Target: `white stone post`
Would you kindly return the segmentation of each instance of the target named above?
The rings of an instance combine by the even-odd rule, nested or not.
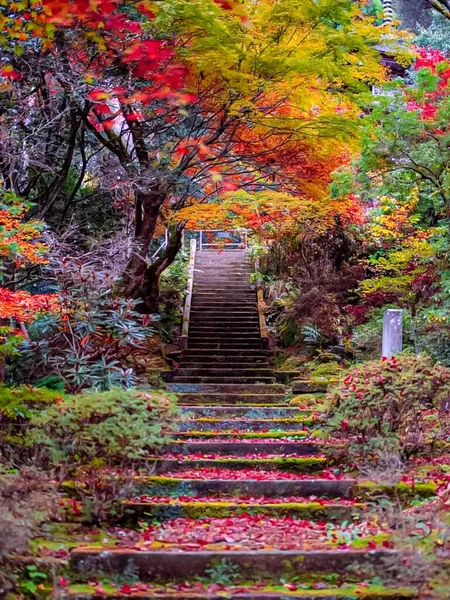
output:
[[[403,311],[398,309],[387,309],[384,315],[383,324],[382,351],[382,357],[391,358],[402,351],[403,347]]]

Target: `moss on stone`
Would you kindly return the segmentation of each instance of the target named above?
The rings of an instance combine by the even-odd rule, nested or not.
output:
[[[244,432],[234,432],[229,430],[221,431],[194,431],[182,432],[175,434],[179,437],[198,438],[225,438],[230,437],[240,439],[252,438],[259,439],[273,439],[291,437],[296,437],[303,438],[309,435],[309,430],[293,431]]]
[[[401,482],[396,485],[386,484],[370,481],[362,481],[357,484],[357,494],[363,497],[372,496],[377,493],[394,493],[395,491],[400,495],[404,497],[412,497],[416,496],[429,497],[436,495],[437,485],[434,481],[411,484],[409,483]]]
[[[360,585],[344,585],[338,588],[333,587],[321,589],[314,588],[311,581],[311,589],[300,588],[296,591],[288,591],[283,585],[268,585],[263,588],[258,588],[258,594],[282,594],[282,598],[319,598],[341,600],[354,600],[358,599],[369,600],[379,600],[392,599],[399,600],[417,598],[417,592],[414,588],[408,587],[390,588],[379,585],[364,587]],[[144,592],[139,593],[139,598],[163,597],[176,599],[189,597],[189,592],[184,593],[176,590],[170,591],[170,586],[165,586],[158,589],[153,587],[148,593]],[[85,584],[73,584],[68,588],[66,597],[83,600],[96,596],[95,587]],[[102,597],[124,596],[116,588],[105,582],[101,582]],[[249,586],[249,595],[252,591],[250,583],[239,584],[239,588]],[[133,592],[127,596],[133,598]]]
[[[195,519],[206,517],[225,518],[231,515],[248,514],[259,515],[294,516],[298,518],[328,520],[350,518],[352,514],[364,508],[363,504],[348,505],[336,503],[324,504],[317,502],[307,502],[303,503],[297,502],[255,504],[251,503],[237,503],[230,501],[218,502],[214,501],[208,502],[178,502],[175,498],[172,503],[157,504],[157,497],[155,503],[144,504],[138,503],[124,503],[129,510],[136,510],[139,515],[144,514],[153,518],[172,518],[175,513],[179,516]]]

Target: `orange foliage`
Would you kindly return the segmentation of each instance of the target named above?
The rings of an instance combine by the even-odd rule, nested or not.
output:
[[[56,311],[58,307],[58,300],[56,295],[52,294],[31,294],[25,291],[20,291],[14,292],[6,288],[0,288],[0,320],[7,320],[12,319],[21,322],[30,322],[36,319],[39,313]]]

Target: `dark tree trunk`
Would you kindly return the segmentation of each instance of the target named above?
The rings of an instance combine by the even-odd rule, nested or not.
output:
[[[182,233],[185,225],[184,221],[183,223],[173,224],[169,225],[168,232],[168,238],[166,246],[164,250],[152,264],[147,267],[142,283],[141,294],[143,301],[143,310],[147,313],[151,313],[155,311],[159,296],[159,283],[162,273],[172,264],[181,248],[182,242]]]
[[[149,248],[152,241],[161,207],[167,195],[167,186],[159,185],[155,189],[144,192],[140,191],[136,192],[136,225],[135,243],[132,255],[125,270],[122,283],[124,296],[130,298],[135,297],[139,297],[147,267],[147,263]]]

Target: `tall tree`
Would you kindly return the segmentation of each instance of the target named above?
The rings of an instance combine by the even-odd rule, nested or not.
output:
[[[384,79],[375,47],[381,34],[350,0],[310,0],[301,3],[291,0],[234,3],[210,0],[139,2],[97,0],[92,6],[80,1],[69,4],[43,0],[30,19],[30,33],[38,26],[41,43],[21,39],[15,25],[21,5],[6,17],[13,23],[5,47],[3,110],[5,127],[0,132],[8,146],[16,148],[13,161],[3,152],[0,163],[7,185],[35,200],[44,216],[61,193],[75,162],[79,176],[68,198],[69,203],[89,171],[90,156],[102,153],[114,158],[115,188],[134,195],[135,233],[133,251],[123,277],[124,295],[145,298],[148,311],[153,309],[159,274],[178,248],[183,223],[168,228],[167,242],[152,262],[148,252],[160,219],[192,202],[214,198],[235,187],[253,190],[273,186],[280,177],[291,192],[298,181],[286,167],[286,156],[306,157],[299,150],[321,139],[344,140],[355,133],[355,100],[370,84]],[[14,122],[19,111],[19,127],[6,127]]]

